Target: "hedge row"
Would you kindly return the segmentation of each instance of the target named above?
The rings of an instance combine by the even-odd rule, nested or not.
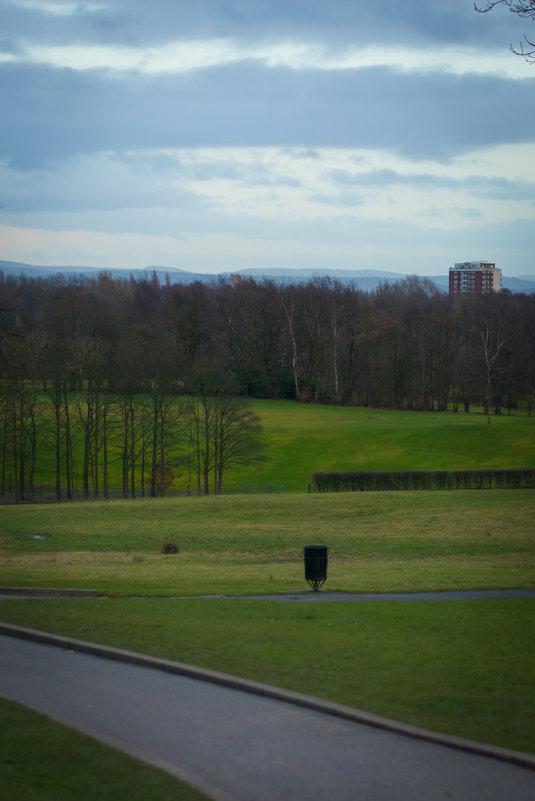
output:
[[[315,489],[320,492],[390,491],[407,490],[443,490],[466,489],[513,489],[535,487],[535,469],[512,469],[510,470],[473,470],[451,471],[397,471],[379,472],[363,471],[341,472],[319,472],[314,474]]]

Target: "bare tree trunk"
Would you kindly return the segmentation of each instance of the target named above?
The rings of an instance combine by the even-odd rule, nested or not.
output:
[[[157,399],[153,397],[153,419],[152,442],[152,459],[151,482],[150,497],[156,497],[157,493],[157,465],[158,443],[158,417],[159,419]]]
[[[67,491],[67,496],[70,501],[73,497],[73,488],[74,484],[73,477],[73,468],[72,445],[70,419],[69,400],[66,385],[63,391],[63,397],[65,417],[65,441],[66,463]]]
[[[500,353],[507,339],[501,329],[501,323],[498,322],[495,338],[492,334],[491,326],[488,320],[483,318],[480,324],[480,337],[482,345],[482,352],[484,364],[485,392],[484,393],[484,414],[489,416],[494,381],[497,375],[503,371],[497,364]]]
[[[162,406],[160,418],[160,483],[159,494],[163,497],[165,494],[165,459],[164,416],[164,411]]]
[[[135,483],[136,452],[136,438],[135,415],[135,408],[131,397],[130,402],[130,458],[131,480],[131,497],[136,498]]]
[[[13,463],[14,469],[15,501],[17,504],[21,499],[18,468],[18,453],[17,422],[16,406],[15,401],[13,401],[12,410],[13,440]]]
[[[204,402],[204,462],[203,466],[204,488],[204,494],[209,495],[209,484],[210,462],[211,433],[210,430],[210,415],[208,401],[205,397]]]
[[[107,423],[108,413],[108,405],[109,401],[107,396],[104,401],[103,410],[103,421],[102,419],[103,427],[103,491],[105,499],[109,499],[108,468],[108,427]]]
[[[129,476],[129,415],[126,407],[126,403],[122,402],[121,404],[123,417],[123,433],[122,456],[122,492],[123,498],[128,498]]]
[[[292,348],[292,358],[291,363],[294,382],[295,393],[295,397],[298,398],[300,389],[299,385],[297,365],[297,345],[293,327],[293,321],[295,305],[294,297],[292,298],[291,307],[289,310],[283,296],[282,303],[288,322],[288,327]]]
[[[6,471],[7,459],[8,439],[7,435],[8,427],[7,406],[4,406],[3,411],[4,420],[3,427],[3,436],[2,459],[1,482],[1,496],[5,497]]]
[[[56,386],[54,397],[55,425],[55,486],[56,500],[61,501],[62,492],[61,487],[61,397]]]
[[[24,425],[23,380],[21,379],[19,383],[19,407],[18,411],[19,443],[19,493],[21,502],[25,500],[25,489],[26,475],[25,471],[26,467],[25,463],[26,440]]]

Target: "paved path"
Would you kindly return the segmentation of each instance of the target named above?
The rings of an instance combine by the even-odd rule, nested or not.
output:
[[[436,601],[479,600],[494,598],[535,598],[535,589],[509,589],[505,590],[446,591],[426,592],[398,593],[354,593],[321,591],[317,592],[311,591],[294,594],[240,596],[241,599],[254,600],[265,600],[287,602],[291,601],[306,602],[336,601],[365,602],[376,602]]]
[[[217,801],[306,801],[331,798],[341,801],[531,801],[535,798],[535,759],[526,756],[526,766],[505,760],[461,750],[338,716],[347,708],[332,706],[332,714],[183,675],[175,675],[163,669],[126,663],[71,649],[0,635],[0,693],[160,767],[193,784]]]

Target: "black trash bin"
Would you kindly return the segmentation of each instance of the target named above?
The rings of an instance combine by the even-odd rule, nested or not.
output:
[[[321,545],[314,546],[303,546],[305,570],[305,579],[314,591],[318,591],[327,579],[328,547]]]

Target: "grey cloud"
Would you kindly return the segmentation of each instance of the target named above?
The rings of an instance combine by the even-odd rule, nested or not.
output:
[[[243,167],[240,183],[247,187],[275,187],[279,186],[293,188],[298,188],[303,186],[302,182],[295,178],[288,176],[273,176],[268,168],[262,168],[252,168],[248,170]]]
[[[182,0],[107,0],[103,8],[92,10],[80,3],[71,15],[60,16],[47,13],[46,6],[26,8],[0,1],[0,16],[13,32],[21,36],[50,43],[71,42],[103,42],[156,44],[179,38],[228,37],[249,42],[277,38],[321,41],[336,46],[376,43],[379,48],[401,43],[417,45],[434,43],[506,45],[512,38],[519,39],[523,29],[513,15],[497,12],[486,16],[478,15],[467,0],[403,0],[384,0],[379,4],[374,0],[330,0],[256,0],[198,0],[191,2]]]
[[[7,54],[14,55],[18,55],[22,52],[20,47],[15,40],[11,39],[0,39],[0,52]]]
[[[521,30],[518,20],[511,15],[497,12],[486,16],[478,15],[474,10],[472,3],[465,0],[410,0],[384,0],[379,4],[374,0],[330,0],[227,0],[224,4],[217,0],[198,0],[194,3],[178,2],[174,0],[156,0],[149,4],[144,0],[136,0],[130,4],[133,10],[130,25],[157,38],[176,34],[180,30],[187,36],[211,35],[251,40],[262,40],[268,38],[292,38],[330,42],[335,46],[376,43],[378,47],[399,44],[430,44],[437,43],[462,44],[476,44],[484,42],[500,46]]]
[[[360,206],[363,204],[364,200],[363,194],[359,194],[355,192],[338,192],[333,194],[315,193],[310,196],[310,200],[331,206]]]
[[[281,148],[282,152],[287,155],[289,155],[294,158],[305,159],[309,159],[315,161],[320,161],[322,158],[322,154],[312,148],[301,149],[297,148]]]
[[[421,212],[421,216],[426,218],[439,220],[447,217],[453,212],[460,215],[462,217],[468,219],[475,219],[477,218],[482,219],[483,215],[481,209],[477,208],[463,208],[442,206],[438,207],[430,207]]]
[[[445,160],[472,148],[499,143],[533,141],[535,128],[535,106],[532,102],[533,83],[488,77],[435,75],[399,75],[387,69],[377,68],[338,73],[264,68],[257,64],[241,64],[184,75],[153,78],[130,75],[112,81],[100,71],[80,73],[71,70],[23,66],[10,63],[0,66],[0,82],[4,87],[4,109],[0,157],[23,169],[79,153],[143,148],[217,146],[343,147],[390,148],[414,159],[431,157]],[[498,110],[488,125],[489,109]]]
[[[58,170],[37,170],[21,173],[14,170],[0,168],[0,184],[5,197],[5,213],[3,221],[15,220],[13,215],[30,213],[42,210],[48,212],[65,212],[103,210],[107,213],[111,210],[161,207],[182,208],[198,211],[210,204],[209,199],[203,199],[181,186],[179,172],[174,173],[176,180],[169,180],[174,176],[167,173],[166,180],[160,180],[161,174],[155,173],[137,163],[134,170],[130,164],[113,158],[98,157],[85,159],[66,159]]]
[[[56,14],[48,11],[46,4],[27,7],[0,0],[0,17],[4,31],[9,31],[12,38],[35,44],[62,45],[86,43],[101,44],[112,43],[133,44],[138,39],[129,32],[131,24],[131,16],[125,12],[124,3],[109,3],[107,8],[89,9],[81,3],[74,6],[72,14]]]
[[[483,197],[501,199],[527,200],[535,203],[535,184],[524,181],[517,181],[501,178],[491,178],[475,175],[460,178],[430,174],[403,174],[391,169],[382,169],[354,173],[344,170],[333,170],[326,177],[336,186],[356,186],[368,188],[384,188],[396,185],[402,185],[426,191],[434,189],[461,189]]]
[[[112,154],[111,158],[115,161],[126,164],[132,169],[139,172],[152,174],[174,180],[181,179],[203,182],[218,179],[245,181],[250,176],[248,171],[243,165],[237,165],[231,161],[225,161],[224,156],[219,156],[218,161],[213,161],[198,159],[192,162],[184,161],[176,154],[155,151],[147,152],[135,150],[126,152],[117,151]]]
[[[303,186],[301,181],[297,179],[289,177],[280,177],[271,183],[272,185],[279,186],[283,186],[291,188],[299,188]]]
[[[490,179],[473,176],[466,179],[466,186],[473,188],[474,193],[484,197],[505,200],[525,200],[535,204],[535,184],[523,181],[512,181],[505,179],[498,178]]]

